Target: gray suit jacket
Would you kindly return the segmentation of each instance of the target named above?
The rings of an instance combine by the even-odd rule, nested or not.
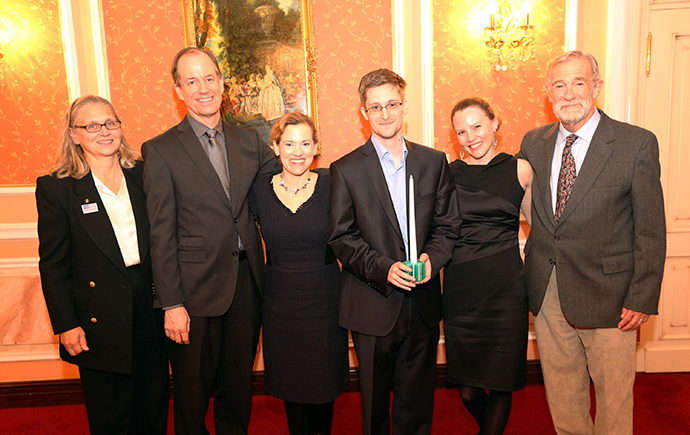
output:
[[[528,160],[534,169],[532,192],[532,227],[525,250],[525,262],[530,308],[535,315],[539,312],[552,269],[555,264],[560,301],[565,317],[574,325],[580,327],[616,327],[620,320],[622,308],[656,315],[665,259],[666,235],[663,196],[661,185],[658,143],[653,133],[638,127],[613,120],[600,111],[601,118],[559,223],[555,223],[550,186],[551,164],[558,132],[558,122],[529,131],[523,139],[519,156]]]
[[[255,278],[260,288],[264,263],[263,250],[257,227],[250,213],[246,199],[256,176],[278,172],[281,166],[272,150],[263,143],[255,131],[237,128],[223,123],[229,165],[231,202],[227,197],[217,175],[186,117],[176,126],[142,145],[144,160],[144,188],[146,192],[148,213],[151,224],[151,251],[154,279],[157,291],[156,307],[169,307],[183,303],[190,316],[205,317],[219,316],[226,312],[234,297],[239,263],[237,235],[241,236]]]

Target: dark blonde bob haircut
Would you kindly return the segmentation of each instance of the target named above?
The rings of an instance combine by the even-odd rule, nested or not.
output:
[[[49,173],[59,178],[74,177],[72,178],[80,179],[89,173],[91,169],[86,159],[82,147],[74,143],[70,135],[71,129],[75,126],[75,122],[82,110],[88,106],[100,104],[105,105],[110,109],[117,120],[120,121],[117,113],[112,105],[108,100],[98,96],[92,95],[88,95],[74,100],[66,114],[62,138],[62,143],[55,157],[55,163]],[[118,153],[120,164],[123,168],[132,168],[139,159],[138,154],[128,145],[123,131],[120,147]]]

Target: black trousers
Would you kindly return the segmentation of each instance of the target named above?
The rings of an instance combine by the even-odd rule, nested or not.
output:
[[[204,421],[211,395],[215,393],[214,406],[215,434],[246,434],[250,416],[252,396],[252,371],[257,348],[261,322],[261,298],[247,259],[240,261],[236,292],[231,306],[224,315],[217,317],[190,317],[190,345],[180,345],[168,340],[174,383],[173,393],[174,397],[175,435],[197,435],[209,433]]]
[[[378,337],[352,331],[352,335],[359,364],[360,386],[362,401],[363,429],[365,435],[389,435],[392,422],[393,435],[430,435],[433,412],[437,348],[440,333],[438,324],[430,328],[424,321],[412,295],[406,295],[397,321],[393,329],[387,336]],[[392,412],[390,410],[391,390],[393,394]]]
[[[169,369],[167,355],[164,344],[165,337],[162,332],[162,325],[156,330],[153,324],[152,309],[145,292],[147,291],[140,266],[133,266],[127,269],[133,288],[133,341],[131,374],[108,372],[79,367],[80,375],[91,434],[97,435],[134,434],[166,434],[169,402]]]

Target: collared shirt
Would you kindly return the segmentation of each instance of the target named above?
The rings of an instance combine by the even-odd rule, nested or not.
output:
[[[408,151],[403,137],[401,143],[403,150],[403,157],[396,167],[392,153],[379,143],[374,136],[370,136],[379,159],[393,204],[398,222],[404,242],[407,259],[409,259],[408,226],[407,214],[406,165],[406,159]]]
[[[210,139],[206,134],[209,129],[210,128],[188,115],[187,118],[203,149],[207,156],[209,155]],[[222,117],[214,128],[216,130],[217,134],[216,138],[220,144],[225,144],[225,139],[223,130]],[[230,163],[227,154],[227,149],[225,146],[221,146],[222,153],[226,163],[225,167],[226,171],[226,176],[229,180],[229,167]],[[238,232],[238,249],[241,251],[246,250]]]
[[[207,156],[209,155],[210,140],[206,133],[210,128],[188,115],[188,120],[202,147]],[[217,139],[220,144],[224,144],[225,141],[222,122],[222,118],[214,128],[217,133]],[[227,147],[221,146],[223,156],[226,163],[226,176],[228,176],[229,166],[227,151]]]
[[[594,134],[601,118],[599,111],[595,109],[594,115],[575,133],[578,137],[572,146],[572,153],[575,160],[576,168],[576,173],[579,174]],[[565,145],[566,139],[571,133],[565,129],[561,123],[559,126],[559,132],[557,138],[552,164],[550,181],[552,205],[552,210],[555,212],[559,174],[562,162],[562,156]]]
[[[126,182],[124,175],[123,175],[121,184],[117,193],[112,192],[93,172],[91,172],[95,185],[110,221],[116,237],[124,262],[127,267],[138,264],[140,264],[140,259],[136,223]]]

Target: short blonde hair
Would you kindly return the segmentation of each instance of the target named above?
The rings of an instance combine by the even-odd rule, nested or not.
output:
[[[117,120],[120,120],[112,104],[107,100],[101,97],[93,95],[88,95],[74,100],[66,114],[61,146],[55,157],[55,163],[49,173],[60,178],[73,177],[79,179],[83,177],[89,173],[91,169],[86,159],[82,148],[73,142],[69,132],[73,128],[75,120],[82,109],[90,105],[101,104],[107,105],[111,109]],[[132,168],[139,159],[138,154],[128,145],[123,132],[118,153],[121,166],[125,168]]]
[[[305,124],[309,126],[312,132],[312,139],[314,144],[318,143],[318,138],[314,123],[311,118],[299,112],[294,111],[287,113],[277,120],[271,131],[271,140],[277,144],[280,143],[280,140],[287,126],[294,125]]]

